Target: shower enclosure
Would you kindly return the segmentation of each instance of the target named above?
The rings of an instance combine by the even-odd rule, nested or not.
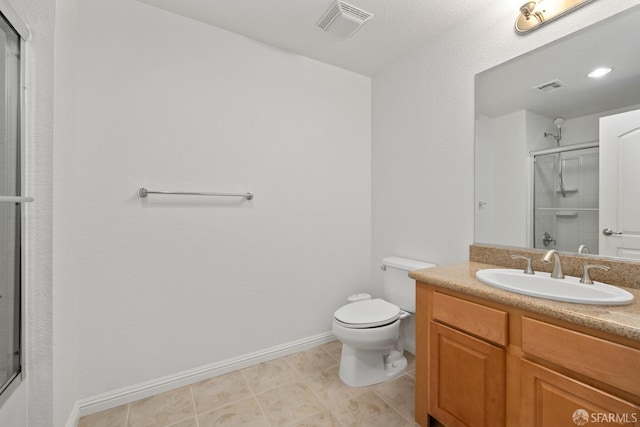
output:
[[[21,93],[20,86],[22,65],[21,60],[22,39],[13,27],[5,19],[5,10],[0,16],[0,238],[0,405],[4,402],[10,391],[19,382],[21,371],[21,310],[22,306],[21,289],[21,225],[22,203],[31,198],[21,197]]]
[[[599,151],[597,142],[563,146],[531,153],[534,161],[533,194],[533,239],[535,248],[598,254],[599,186]]]

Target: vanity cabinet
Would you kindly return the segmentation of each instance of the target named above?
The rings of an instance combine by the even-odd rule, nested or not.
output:
[[[417,282],[416,341],[416,421],[423,426],[428,426],[430,415],[448,427],[472,426],[573,427],[581,421],[576,418],[586,414],[589,424],[640,426],[640,342],[594,330],[538,314],[524,311],[425,283]]]
[[[484,341],[435,322],[431,322],[431,355],[429,393],[429,403],[430,413],[447,426],[465,426],[469,425],[488,426],[503,426],[505,422],[504,418],[505,392],[505,350]]]
[[[524,353],[520,366],[520,374],[522,395],[521,406],[522,427],[563,426],[571,427],[582,421],[579,416],[587,416],[587,422],[591,421],[606,425],[640,426],[640,407],[620,397],[628,394],[632,397],[640,395],[640,350],[524,316],[522,320],[522,349]],[[569,371],[571,375],[601,386],[594,386],[558,372],[560,370]],[[556,371],[527,360],[536,360],[545,365],[554,366]],[[603,389],[617,390],[617,396]],[[575,412],[581,409],[587,412]],[[603,421],[616,420],[609,423]]]
[[[506,313],[463,300],[439,293],[433,293],[433,310],[430,323],[429,407],[432,415],[448,426],[464,426],[468,425],[489,426],[502,426],[505,422],[505,351],[500,345],[506,343]]]
[[[523,427],[541,427],[545,426],[562,427],[573,427],[586,424],[590,422],[596,422],[600,425],[611,425],[640,426],[640,407],[599,389],[549,369],[522,359],[520,370],[521,375],[522,403],[521,421],[519,425]],[[587,420],[584,424],[578,424]]]

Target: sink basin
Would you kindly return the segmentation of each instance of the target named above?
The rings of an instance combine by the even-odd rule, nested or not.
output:
[[[476,272],[476,278],[487,285],[521,294],[560,301],[585,304],[602,305],[621,305],[633,303],[634,298],[633,294],[621,288],[594,281],[594,285],[587,285],[579,283],[580,279],[576,277],[565,276],[565,279],[550,278],[550,273],[538,272],[534,275],[524,274],[522,270],[514,269],[486,269]]]

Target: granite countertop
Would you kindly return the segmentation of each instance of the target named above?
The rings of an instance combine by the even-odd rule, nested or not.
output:
[[[518,294],[487,285],[476,279],[476,272],[483,269],[503,267],[475,262],[465,262],[458,264],[441,266],[410,272],[409,276],[416,280],[477,297],[526,311],[533,312],[587,327],[640,341],[640,289],[624,288],[635,296],[633,304],[617,306],[602,306],[561,302]]]

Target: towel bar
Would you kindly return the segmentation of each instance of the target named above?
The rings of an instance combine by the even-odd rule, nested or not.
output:
[[[178,195],[208,196],[233,197],[243,197],[247,200],[251,200],[254,196],[252,192],[242,193],[219,193],[197,192],[188,192],[166,191],[157,191],[149,190],[143,187],[138,190],[139,197],[144,198],[151,194]]]

